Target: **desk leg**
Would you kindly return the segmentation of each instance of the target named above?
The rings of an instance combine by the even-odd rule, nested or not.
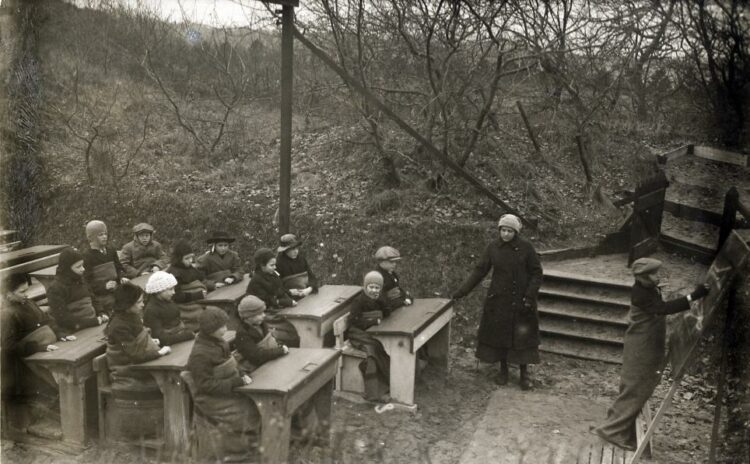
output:
[[[323,337],[319,335],[320,331],[320,325],[316,322],[310,320],[298,319],[286,319],[290,321],[297,331],[300,338],[300,348],[323,348]]]
[[[314,397],[314,405],[318,421],[317,435],[327,443],[330,438],[331,415],[332,405],[332,396],[335,380],[331,380],[321,387]]]
[[[286,404],[285,400],[277,398],[268,398],[256,394],[253,398],[261,416],[261,429],[260,446],[261,462],[265,464],[273,464],[286,463],[288,459],[291,430],[291,415],[286,415]]]
[[[408,348],[409,344],[408,341],[401,339],[390,339],[386,340],[382,340],[385,350],[390,355],[390,396],[395,400],[404,404],[410,405],[414,404],[414,387],[416,371],[416,357],[415,353],[411,353]]]
[[[86,425],[87,411],[86,390],[85,386],[86,382],[86,377],[79,377],[65,370],[56,370],[51,370],[54,378],[58,385],[59,391],[61,426],[64,440],[82,445],[86,443]]]
[[[164,403],[164,438],[167,452],[179,455],[186,454],[189,448],[190,401],[188,393],[183,385],[178,372],[151,372],[152,375],[156,380],[163,395]]]
[[[439,365],[447,370],[449,367],[449,348],[450,340],[451,324],[449,321],[440,331],[435,334],[428,344],[428,355],[431,361],[435,360]]]

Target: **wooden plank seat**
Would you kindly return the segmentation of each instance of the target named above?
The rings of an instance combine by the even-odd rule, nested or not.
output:
[[[113,443],[137,446],[158,450],[162,449],[164,445],[163,432],[163,400],[160,392],[156,391],[157,395],[151,395],[147,397],[129,398],[120,397],[112,392],[107,358],[105,353],[93,359],[93,369],[96,374],[98,415],[98,424],[99,440],[103,443]]]
[[[340,351],[341,355],[339,362],[336,378],[336,390],[355,393],[363,395],[365,391],[364,386],[364,378],[358,366],[367,358],[367,353],[352,346],[350,342],[344,339],[344,335],[349,326],[350,312],[333,321],[333,331],[335,338],[335,348]]]

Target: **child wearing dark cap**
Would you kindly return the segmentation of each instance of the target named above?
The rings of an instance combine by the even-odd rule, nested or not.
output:
[[[380,298],[392,311],[404,305],[411,305],[413,300],[410,294],[401,287],[399,277],[395,271],[397,267],[397,263],[401,260],[401,256],[398,250],[389,246],[383,246],[376,251],[375,258],[378,263],[377,271],[383,276],[383,285]]]
[[[255,271],[247,287],[246,293],[257,297],[265,303],[267,312],[266,322],[276,339],[280,342],[291,347],[299,347],[300,339],[294,326],[278,313],[280,309],[298,304],[292,297],[290,292],[283,285],[276,269],[276,254],[269,248],[259,248],[254,255]]]
[[[266,306],[264,302],[255,295],[246,295],[237,306],[238,319],[235,346],[241,357],[240,365],[250,373],[266,362],[284,355],[288,353],[288,348],[277,341],[268,327],[264,322]]]
[[[216,231],[205,241],[211,246],[210,250],[197,259],[197,267],[203,270],[206,276],[206,283],[209,290],[233,284],[243,279],[242,262],[237,252],[230,249],[230,244],[234,242],[235,238],[222,231]]]
[[[194,333],[185,326],[181,319],[180,307],[172,301],[177,281],[173,275],[163,271],[157,271],[150,275],[145,287],[145,291],[147,295],[144,316],[144,323],[151,331],[152,337],[160,341],[161,346],[167,346],[194,338]]]
[[[260,416],[254,403],[240,394],[233,391],[235,387],[250,384],[253,380],[247,375],[241,375],[228,343],[223,338],[227,330],[228,316],[221,308],[207,307],[200,316],[199,321],[200,328],[188,360],[187,369],[190,374],[189,384],[197,414],[205,417],[223,431],[220,447],[223,448],[219,454],[242,454],[247,452],[253,432],[257,432],[260,425]]]
[[[99,315],[110,315],[114,302],[113,292],[118,285],[128,281],[124,274],[124,270],[113,247],[107,247],[108,241],[108,234],[106,225],[102,221],[92,220],[86,226],[85,231],[89,244],[89,249],[83,254],[84,278],[92,293],[93,305]]]
[[[627,450],[636,450],[636,418],[660,381],[661,373],[665,363],[666,315],[680,312],[690,309],[690,303],[706,296],[709,292],[708,284],[699,284],[689,295],[664,302],[658,285],[660,281],[659,271],[663,263],[651,258],[641,258],[633,262],[632,269],[635,279],[631,294],[631,304],[628,317],[629,325],[625,335],[619,395],[608,411],[607,418],[604,424],[592,431],[601,438],[614,445]]]
[[[364,276],[363,291],[356,296],[352,302],[349,321],[350,325],[345,335],[350,342],[352,346],[367,353],[366,359],[361,363],[359,367],[363,374],[365,387],[365,398],[372,401],[381,400],[388,390],[390,375],[390,358],[379,341],[366,332],[367,328],[381,323],[382,320],[390,315],[391,310],[381,297],[381,291],[383,287],[383,279],[381,273],[376,271],[371,271]]]
[[[115,301],[113,307],[114,313],[105,330],[107,341],[106,355],[111,377],[113,390],[135,391],[158,390],[152,376],[147,373],[143,374],[128,369],[129,365],[141,363],[155,359],[171,352],[170,347],[166,346],[160,348],[158,342],[151,337],[149,332],[144,326],[142,318],[143,302],[143,290],[139,287],[130,283],[126,283],[117,287],[114,293]]]
[[[154,227],[147,223],[139,223],[132,228],[134,236],[133,240],[124,245],[120,252],[121,262],[127,277],[132,279],[141,275],[148,274],[165,269],[169,264],[168,258],[161,244],[157,241],[153,239],[155,232]]]
[[[207,291],[204,272],[194,266],[194,252],[189,242],[180,239],[174,246],[171,259],[171,264],[167,271],[175,277],[177,284],[173,300],[180,308],[181,318],[185,326],[194,332],[198,331],[198,319],[204,307],[195,301],[205,298]]]
[[[302,242],[298,241],[296,236],[292,234],[284,234],[280,239],[280,245],[277,249],[277,254],[276,268],[281,278],[284,287],[287,288],[295,299],[299,299],[303,298],[311,293],[317,293],[319,286],[319,281],[312,271],[306,258],[300,253],[300,249]]]
[[[82,329],[95,326],[101,324],[109,319],[106,313],[97,315],[89,288],[84,282],[83,278],[84,272],[84,259],[80,252],[74,248],[68,247],[61,252],[55,277],[47,292],[50,313],[59,327],[62,334],[70,335]]]

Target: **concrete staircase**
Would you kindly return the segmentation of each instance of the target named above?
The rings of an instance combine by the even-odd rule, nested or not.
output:
[[[613,363],[621,363],[624,332],[627,326],[631,282],[589,277],[557,270],[545,270],[543,284],[540,290],[538,299],[541,339],[540,350],[569,356]]]

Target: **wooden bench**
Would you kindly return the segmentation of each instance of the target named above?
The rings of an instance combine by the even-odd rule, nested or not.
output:
[[[279,313],[294,326],[300,336],[300,348],[323,348],[325,335],[332,330],[334,321],[344,314],[348,312],[350,303],[361,291],[361,286],[341,285],[325,285],[320,287],[318,293],[309,295],[298,302],[296,306],[283,309]]]
[[[84,329],[74,334],[78,338],[74,341],[58,343],[59,349],[51,352],[38,352],[23,359],[26,364],[32,371],[45,378],[53,377],[59,389],[60,412],[63,440],[82,446],[88,439],[96,421],[96,415],[88,406],[96,402],[92,360],[107,348],[103,336],[104,325]]]
[[[398,402],[408,405],[414,405],[414,389],[417,351],[429,343],[428,355],[447,368],[451,321],[453,315],[452,300],[439,298],[428,299],[416,299],[412,305],[399,308],[378,325],[368,328],[367,332],[380,341],[390,358],[390,396]]]
[[[252,373],[253,383],[235,389],[255,402],[261,416],[261,431],[260,444],[261,462],[274,464],[287,462],[288,458],[292,416],[299,407],[308,401],[313,401],[319,422],[318,435],[327,441],[330,428],[330,420],[334,379],[337,371],[337,362],[340,355],[337,350],[321,348],[296,349],[292,348],[287,355],[275,359],[264,364]]]
[[[365,392],[363,376],[359,368],[360,363],[366,359],[367,353],[353,347],[349,341],[344,339],[345,332],[349,327],[350,312],[336,319],[333,324],[333,331],[335,338],[335,347],[341,354],[339,361],[338,370],[336,378],[336,390],[356,393],[361,395]]]

